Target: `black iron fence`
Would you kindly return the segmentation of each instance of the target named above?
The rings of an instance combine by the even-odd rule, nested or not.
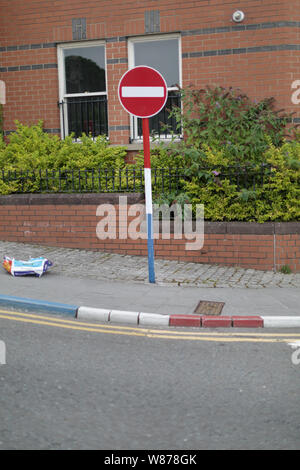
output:
[[[144,169],[131,166],[121,168],[73,169],[63,169],[55,170],[49,169],[29,170],[25,171],[19,170],[0,170],[0,181],[7,185],[10,193],[27,193],[31,192],[42,193],[75,193],[92,192],[96,193],[115,192],[144,192]],[[202,168],[198,173],[198,184],[204,186],[212,181],[220,185],[226,179],[240,189],[244,188],[253,190],[267,182],[272,178],[271,168],[266,164],[256,168],[242,167],[229,167],[222,169]],[[152,184],[153,192],[157,194],[164,194],[173,192],[178,193],[184,189],[184,182],[192,180],[187,169],[182,168],[152,168]]]
[[[246,189],[250,189],[255,191],[257,187],[262,187],[265,183],[270,182],[273,176],[272,169],[271,165],[267,164],[261,164],[259,165],[249,165],[245,166],[239,165],[232,166],[210,170],[204,169],[204,176],[205,174],[209,175],[208,179],[212,179],[216,184],[220,183],[221,184],[224,179],[228,180],[230,184],[236,185],[237,190]]]
[[[174,116],[170,115],[170,111],[175,107],[180,108],[181,102],[180,93],[175,91],[170,91],[167,100],[166,104],[162,110],[156,115],[149,119],[149,125],[150,133],[155,136],[159,138],[163,138],[167,139],[172,135],[181,135],[181,128],[177,128],[177,122]],[[141,139],[143,134],[142,129],[142,119],[137,118],[137,136],[134,129],[133,133],[134,137]],[[134,126],[136,125],[136,121],[134,121]]]
[[[144,192],[144,172],[143,168],[127,167],[118,169],[110,168],[86,169],[56,170],[52,170],[46,169],[21,171],[3,170],[0,173],[0,181],[10,186],[13,192],[22,193],[31,192],[35,192],[39,193],[44,192],[58,193],[69,192],[73,193],[92,192]],[[153,190],[159,190],[163,192],[169,191],[176,191],[180,189],[181,181],[184,176],[183,169],[153,169],[152,174],[152,180]]]
[[[63,128],[62,130],[63,138],[73,133],[75,140],[79,139],[82,133],[95,137],[101,135],[108,135],[107,95],[100,95],[98,96],[76,97],[68,97],[58,103],[62,119]],[[181,133],[181,129],[177,129],[177,123],[175,118],[170,116],[170,110],[175,107],[180,107],[180,93],[171,91],[169,94],[166,105],[160,113],[150,119],[150,133],[160,138],[168,138],[172,133],[177,135]],[[142,139],[142,120],[138,119],[133,122],[133,130],[134,138]]]

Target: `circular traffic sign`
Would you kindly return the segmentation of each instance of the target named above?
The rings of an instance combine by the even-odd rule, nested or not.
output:
[[[165,105],[168,95],[166,82],[160,73],[156,70],[147,66],[138,66],[127,71],[122,77],[119,83],[118,92],[119,99],[122,105],[127,112],[137,117],[144,118],[148,118],[158,114]]]

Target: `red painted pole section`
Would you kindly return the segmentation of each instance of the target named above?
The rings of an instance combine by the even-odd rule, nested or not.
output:
[[[144,118],[142,119],[143,139],[144,159],[144,167],[147,168],[151,168],[150,157],[150,141],[149,122],[149,118]]]

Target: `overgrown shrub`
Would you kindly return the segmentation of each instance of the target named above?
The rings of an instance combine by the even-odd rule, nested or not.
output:
[[[219,221],[255,221],[259,222],[272,221],[291,221],[300,220],[300,143],[295,141],[291,142],[284,142],[282,146],[277,147],[269,140],[269,147],[264,153],[262,157],[263,164],[254,164],[246,166],[232,166],[223,148],[213,151],[209,146],[203,145],[201,151],[202,158],[195,168],[187,166],[178,191],[156,195],[155,202],[171,204],[175,201],[179,203],[191,203],[195,210],[196,204],[205,204],[205,219]],[[160,154],[160,163],[162,165],[171,158],[166,149]],[[192,160],[190,153],[188,163]],[[156,160],[159,153],[156,149]],[[183,158],[183,167],[186,162]]]
[[[100,166],[117,168],[125,166],[124,158],[126,154],[125,148],[120,146],[111,147],[104,136],[99,136],[93,140],[84,134],[80,137],[81,143],[73,143],[73,135],[69,136],[62,140],[57,136],[49,134],[43,131],[42,121],[32,126],[25,126],[18,122],[16,132],[10,134],[8,145],[4,145],[3,140],[0,146],[0,169],[22,170],[43,169],[55,170],[96,168]]]
[[[285,221],[300,220],[300,139],[286,140],[285,133],[289,116],[273,109],[273,100],[264,100],[259,103],[252,103],[246,96],[231,90],[220,89],[183,92],[184,114],[178,109],[173,111],[180,126],[183,122],[186,138],[180,142],[175,141],[167,145],[161,144],[152,150],[151,162],[153,178],[160,169],[180,176],[176,183],[165,185],[159,181],[153,191],[153,201],[163,203],[192,203],[195,212],[196,204],[205,204],[205,220],[226,221]],[[44,133],[41,122],[30,127],[18,123],[16,132],[11,134],[7,145],[0,136],[0,194],[23,192],[72,191],[117,190],[120,186],[129,190],[142,190],[143,155],[137,156],[137,163],[134,167],[125,163],[126,149],[120,146],[112,147],[102,135],[94,140],[83,134],[79,144],[73,143],[72,135],[64,139]],[[2,170],[6,174],[16,172],[16,178],[1,178]],[[78,177],[74,183],[74,171]],[[93,186],[97,180],[98,189]],[[51,188],[47,188],[50,180]]]
[[[201,90],[190,88],[181,90],[182,109],[176,107],[170,112],[176,119],[178,131],[183,126],[185,138],[181,151],[187,152],[193,149],[194,153],[201,152],[202,145],[206,144],[215,151],[222,149],[224,157],[234,164],[249,162],[256,163],[261,162],[264,153],[269,145],[268,137],[275,146],[281,145],[287,132],[287,125],[293,115],[275,109],[275,99],[271,97],[260,101],[253,101],[238,89],[220,87],[200,89]]]
[[[300,220],[300,140],[295,127],[288,126],[292,116],[283,111],[274,109],[275,100],[270,98],[254,103],[244,94],[237,90],[218,87],[212,89],[208,87],[201,90],[188,89],[182,91],[183,110],[176,108],[170,113],[176,118],[178,129],[182,126],[184,130],[184,139],[180,142],[175,141],[167,146],[163,145],[152,151],[153,167],[179,167],[184,169],[178,190],[155,195],[156,202],[171,203],[175,201],[192,203],[195,211],[196,204],[205,204],[205,220],[232,220],[264,222],[270,220]]]
[[[108,184],[107,190],[112,183],[107,183],[107,175],[103,169],[115,170],[125,167],[125,159],[126,151],[124,147],[118,146],[110,146],[104,135],[93,139],[83,134],[80,139],[81,143],[74,143],[72,135],[63,140],[56,136],[43,132],[42,121],[36,125],[26,126],[18,122],[16,132],[11,134],[7,146],[0,137],[0,171],[4,170],[5,177],[0,180],[0,194],[20,192],[52,191],[60,191],[62,182],[67,190],[77,190],[82,182],[85,192],[93,189],[95,172],[102,168],[101,178],[97,173],[98,180],[103,186]],[[77,177],[81,170],[81,180]],[[76,180],[74,183],[74,175],[76,175]],[[7,177],[8,173],[12,176]]]

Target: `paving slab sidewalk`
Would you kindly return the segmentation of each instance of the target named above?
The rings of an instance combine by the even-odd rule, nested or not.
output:
[[[147,258],[87,251],[83,250],[49,247],[0,241],[0,261],[4,255],[26,260],[31,257],[42,256],[48,257],[54,264],[53,268],[40,278],[28,276],[16,278],[8,274],[4,269],[0,269],[0,294],[102,308],[140,311],[165,314],[191,314],[200,300],[206,300],[226,302],[221,315],[300,315],[300,274],[284,274],[193,263],[179,263],[175,261],[155,260],[156,284],[149,284]]]

